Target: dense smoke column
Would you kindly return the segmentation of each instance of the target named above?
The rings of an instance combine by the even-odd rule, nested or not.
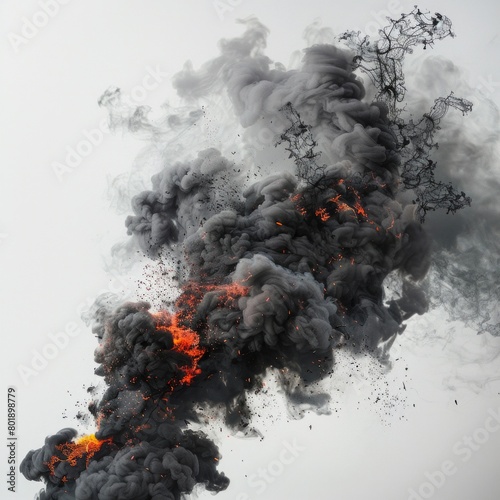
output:
[[[292,403],[317,403],[309,384],[333,374],[335,349],[366,350],[383,359],[396,336],[404,330],[403,321],[413,314],[426,312],[427,303],[418,285],[429,267],[429,241],[414,213],[429,208],[425,203],[405,205],[401,193],[410,172],[416,173],[412,187],[422,201],[427,191],[420,162],[431,146],[433,125],[447,106],[460,103],[451,99],[416,124],[405,124],[385,96],[385,86],[376,102],[364,102],[365,90],[354,70],[373,64],[392,70],[400,66],[386,64],[388,55],[400,61],[411,47],[447,35],[440,24],[416,11],[383,32],[406,38],[405,30],[412,32],[402,51],[375,49],[376,59],[360,65],[367,57],[362,45],[354,52],[327,44],[307,48],[301,69],[290,71],[273,64],[263,53],[267,31],[255,20],[249,21],[243,37],[221,43],[222,55],[196,71],[188,66],[174,79],[177,90],[186,99],[227,91],[242,125],[251,129],[263,118],[281,123],[278,147],[292,156],[277,172],[243,188],[232,163],[214,148],[204,149],[192,160],[172,162],[167,158],[163,170],[152,178],[152,189],[133,198],[133,214],[126,219],[127,227],[145,253],[155,259],[170,252],[182,259],[183,272],[178,274],[180,294],[172,308],[153,313],[146,302],[110,305],[103,301],[96,303],[93,330],[100,342],[94,357],[108,388],[102,399],[89,407],[99,427],[95,435],[75,440],[76,432],[67,428],[48,438],[43,448],[29,452],[20,469],[29,480],[45,480],[46,488],[39,498],[114,499],[178,499],[199,484],[214,492],[226,488],[229,480],[216,470],[220,456],[216,446],[202,432],[188,429],[208,408],[222,412],[229,427],[245,429],[251,420],[245,394],[261,390],[263,377],[272,369],[278,372],[285,393]],[[400,298],[385,305],[383,286],[386,275],[397,270],[403,278]],[[395,84],[402,78],[395,72]]]

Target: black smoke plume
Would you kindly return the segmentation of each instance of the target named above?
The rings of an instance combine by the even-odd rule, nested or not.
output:
[[[468,112],[470,103],[452,96],[439,99],[421,119],[405,119],[400,106],[405,96],[402,63],[406,53],[452,34],[449,19],[439,14],[428,16],[416,10],[385,27],[376,43],[349,31],[334,45],[316,45],[306,49],[301,68],[292,71],[272,62],[264,53],[267,30],[255,19],[248,20],[242,37],[221,42],[221,55],[195,71],[189,64],[173,79],[176,90],[188,102],[215,94],[228,96],[242,127],[254,132],[271,122],[277,131],[275,156],[279,161],[264,168],[271,173],[251,184],[243,168],[214,148],[205,149],[188,159],[162,158],[163,169],[152,178],[152,188],[135,196],[126,227],[143,252],[153,259],[176,259],[179,295],[175,303],[154,313],[146,302],[111,305],[102,299],[95,304],[93,330],[99,341],[94,358],[108,389],[101,400],[89,406],[99,431],[78,441],[74,429],[65,429],[47,439],[43,448],[30,452],[20,467],[26,478],[46,482],[40,499],[178,499],[200,485],[213,492],[227,488],[229,480],[216,469],[220,458],[216,445],[201,431],[190,430],[206,409],[222,413],[228,426],[244,431],[252,420],[246,395],[261,390],[264,377],[271,371],[278,372],[286,396],[294,403],[323,404],[325,399],[307,389],[311,384],[333,374],[335,350],[368,351],[384,361],[395,338],[405,329],[404,320],[427,311],[427,301],[419,285],[430,265],[430,243],[421,223],[428,211],[443,207],[452,212],[470,203],[465,194],[434,178],[436,163],[431,160],[434,132],[449,106]],[[115,89],[100,100],[109,108],[112,122],[151,134],[158,149],[168,128],[179,127],[180,117],[171,117],[162,126],[149,121],[144,107],[127,114]],[[384,303],[384,279],[395,271],[403,278],[399,299]],[[369,101],[357,70],[365,73],[378,92],[374,101]],[[196,121],[197,113],[186,118],[184,124]]]

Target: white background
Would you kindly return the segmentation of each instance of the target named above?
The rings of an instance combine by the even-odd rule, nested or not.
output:
[[[286,64],[292,51],[303,48],[302,30],[317,18],[337,33],[350,28],[362,29],[379,24],[385,13],[395,15],[412,9],[414,1],[342,1],[309,0],[305,2],[250,0],[219,2],[229,7],[222,14],[213,1],[176,0],[71,0],[26,42],[14,47],[12,34],[22,35],[23,17],[30,19],[41,9],[37,1],[2,0],[0,10],[1,29],[0,48],[3,72],[1,84],[2,159],[0,190],[0,257],[3,390],[15,385],[18,397],[19,459],[30,449],[41,446],[46,435],[76,424],[74,416],[84,406],[85,388],[92,382],[94,338],[78,317],[82,304],[116,284],[102,267],[112,245],[125,237],[124,216],[111,207],[109,185],[113,177],[129,169],[142,144],[130,137],[110,134],[74,170],[59,180],[52,169],[53,162],[64,161],[67,146],[74,146],[106,116],[96,103],[103,91],[114,84],[127,93],[140,83],[150,66],[174,75],[188,58],[196,65],[216,55],[218,39],[238,35],[243,30],[234,20],[254,14],[271,30],[267,55]],[[432,496],[444,500],[492,500],[500,498],[498,467],[500,432],[490,433],[468,460],[454,451],[465,435],[472,435],[487,419],[489,410],[500,412],[499,340],[478,335],[434,312],[411,323],[393,351],[394,369],[385,380],[373,382],[357,372],[356,383],[347,383],[346,371],[332,387],[335,394],[334,413],[290,422],[285,414],[263,422],[260,429],[265,437],[263,441],[217,434],[223,457],[220,468],[232,478],[230,488],[218,496],[221,500],[238,499],[405,499],[449,459],[457,469]],[[472,86],[480,85],[498,103],[500,75],[498,60],[500,35],[497,27],[500,11],[497,1],[440,1],[422,3],[419,8],[442,12],[452,19],[457,38],[439,42],[432,52],[446,56],[465,69]],[[73,321],[82,329],[37,375],[22,381],[20,367],[31,367],[33,356],[51,342],[49,335],[63,330]],[[0,484],[0,498],[30,498],[41,487],[18,477],[18,495],[8,494],[6,484]],[[291,464],[276,465],[284,444],[295,441],[303,449]],[[171,91],[167,78],[143,102],[157,107]],[[262,489],[248,478],[271,466],[272,476]],[[383,400],[373,403],[371,383]],[[8,467],[3,459],[1,471]]]

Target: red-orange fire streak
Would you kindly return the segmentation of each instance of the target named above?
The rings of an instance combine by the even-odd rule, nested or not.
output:
[[[205,350],[199,346],[199,337],[196,332],[179,324],[179,319],[178,315],[173,314],[163,311],[153,315],[157,321],[156,326],[158,330],[170,332],[172,336],[174,345],[173,350],[180,352],[188,356],[190,360],[190,364],[180,368],[185,373],[181,379],[169,382],[172,388],[176,385],[189,385],[196,376],[201,373],[198,363],[205,352]]]
[[[232,299],[248,294],[248,288],[236,283],[219,285],[203,284],[191,282],[184,287],[183,292],[176,302],[179,312],[174,314],[164,311],[152,314],[157,321],[157,329],[165,331],[169,331],[173,337],[174,349],[188,356],[191,361],[189,365],[180,367],[185,374],[180,380],[170,381],[170,385],[173,389],[176,385],[189,385],[201,371],[197,364],[206,351],[199,344],[199,334],[182,324],[182,322],[191,320],[194,316],[197,308],[206,293],[214,291],[221,292],[218,303],[225,305]]]

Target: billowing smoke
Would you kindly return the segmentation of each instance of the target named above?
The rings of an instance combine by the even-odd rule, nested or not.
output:
[[[171,117],[160,125],[150,122],[143,107],[128,113],[115,89],[100,99],[110,110],[112,122],[152,136],[163,167],[153,178],[151,188],[135,196],[125,226],[141,250],[152,259],[168,260],[175,269],[175,282],[166,283],[180,292],[173,304],[159,296],[163,306],[155,312],[147,302],[117,304],[104,298],[95,302],[92,328],[99,342],[94,358],[108,389],[101,400],[89,406],[99,431],[78,440],[73,429],[65,429],[47,439],[43,448],[30,452],[21,466],[27,479],[46,481],[40,499],[178,499],[199,484],[212,492],[227,488],[229,480],[216,469],[220,458],[217,446],[200,430],[192,430],[206,410],[220,414],[230,428],[245,431],[252,419],[246,396],[262,389],[264,377],[271,371],[278,373],[286,397],[295,404],[322,405],[326,398],[310,389],[310,385],[334,373],[336,349],[370,353],[384,361],[408,317],[426,312],[427,300],[419,285],[430,265],[430,240],[421,224],[427,212],[443,207],[452,212],[471,202],[466,196],[433,176],[436,165],[430,158],[435,130],[449,106],[468,112],[470,103],[452,96],[439,99],[420,120],[405,121],[399,107],[405,95],[402,60],[411,49],[451,34],[449,20],[442,15],[427,16],[416,10],[387,27],[381,40],[370,45],[355,33],[345,33],[337,45],[316,45],[306,49],[300,69],[287,70],[264,55],[267,31],[256,19],[248,20],[242,37],[221,42],[221,55],[195,71],[189,64],[173,80],[178,94],[188,102],[216,95],[228,97],[243,130],[240,146],[246,151],[265,126],[276,132],[273,161],[260,169],[266,173],[253,182],[260,165],[240,164],[230,158],[232,152],[209,148],[179,159],[169,154],[168,131],[197,121],[199,114]],[[384,279],[396,271],[402,279],[398,299],[384,302]],[[364,72],[378,92],[374,101],[367,100],[359,71]]]

